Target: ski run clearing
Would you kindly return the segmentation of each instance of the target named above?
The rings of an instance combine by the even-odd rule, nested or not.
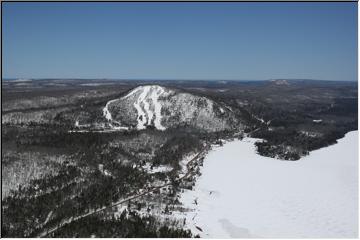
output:
[[[309,156],[303,158],[298,161],[283,161],[261,156],[256,153],[254,144],[258,139],[248,138],[227,143],[222,147],[218,147],[209,153],[204,160],[204,165],[201,170],[202,174],[198,179],[193,191],[187,190],[183,193],[180,200],[189,211],[175,213],[175,217],[181,219],[186,218],[186,225],[194,233],[206,238],[356,238],[358,234],[358,131],[348,132],[344,138],[338,140],[337,144],[311,152]]]
[[[138,121],[137,125],[137,129],[145,129],[147,124],[150,125],[155,116],[154,122],[154,126],[159,130],[163,130],[167,129],[161,124],[161,109],[162,107],[159,101],[159,97],[165,93],[165,91],[162,87],[158,86],[140,86],[135,89],[121,99],[125,99],[136,93],[140,91],[140,94],[137,99],[134,103],[134,106],[137,111],[138,115],[137,120]]]
[[[141,92],[134,103],[134,107],[136,110],[138,115],[137,118],[137,130],[145,129],[147,125],[151,125],[152,121],[154,121],[154,126],[159,130],[163,130],[167,129],[161,124],[161,119],[162,117],[161,112],[162,104],[158,101],[160,96],[164,95],[166,92],[162,87],[158,86],[139,86],[120,99],[125,99],[135,94]],[[114,120],[109,109],[109,105],[115,102],[120,100],[118,99],[114,99],[107,102],[106,106],[103,109],[103,115],[107,120],[111,128],[117,130],[128,130],[128,127],[121,126],[121,123]],[[111,123],[115,123],[121,127],[115,126]]]
[[[111,103],[116,101],[119,99],[115,99],[108,102],[107,103],[103,110],[103,114],[105,118],[106,118],[109,123],[110,127],[115,130],[128,130],[128,127],[122,126],[120,125],[122,124],[118,122],[114,120],[113,120],[112,116],[108,108]],[[115,123],[120,126],[115,126],[111,123]]]

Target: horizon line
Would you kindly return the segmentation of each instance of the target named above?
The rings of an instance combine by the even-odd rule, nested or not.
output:
[[[186,79],[178,78],[82,78],[78,77],[74,78],[69,77],[63,78],[65,77],[45,77],[37,78],[15,77],[2,77],[2,80],[22,80],[20,79],[27,80],[102,80],[125,81],[263,81],[282,80],[295,81],[293,80],[320,81],[331,81],[354,82],[358,82],[358,79],[352,80],[334,80],[322,79],[302,78],[280,78],[258,79],[200,79],[196,79],[184,78]]]

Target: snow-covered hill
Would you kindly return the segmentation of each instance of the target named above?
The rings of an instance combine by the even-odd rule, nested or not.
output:
[[[151,126],[159,130],[164,130],[168,128],[183,126],[189,126],[209,131],[221,131],[236,126],[238,129],[242,127],[241,123],[237,120],[231,110],[207,98],[156,85],[145,85],[136,88],[129,92],[126,96],[109,101],[103,109],[103,114],[111,127],[116,129],[123,128],[135,128],[139,130],[144,129]]]

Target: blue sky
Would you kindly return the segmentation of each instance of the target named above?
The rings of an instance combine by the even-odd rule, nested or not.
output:
[[[119,3],[8,3],[3,3],[3,77],[28,78],[101,78],[152,79],[216,79],[257,80],[279,78],[297,78],[357,81],[357,3]]]

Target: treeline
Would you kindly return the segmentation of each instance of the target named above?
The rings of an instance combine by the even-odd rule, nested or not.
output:
[[[184,230],[176,226],[176,223],[167,223],[166,225],[157,221],[154,217],[150,216],[144,217],[139,216],[137,213],[133,212],[127,213],[126,211],[122,213],[119,219],[111,218],[113,219],[101,219],[95,216],[88,217],[64,226],[59,230],[50,235],[49,237],[64,238],[70,238],[74,237],[85,238],[93,237],[104,238],[104,237],[108,238],[112,237],[123,238],[188,238],[194,237],[189,230]]]
[[[66,198],[72,194],[74,189],[77,185],[75,181],[70,181],[68,180],[73,179],[80,173],[72,166],[63,166],[62,170],[60,170],[59,175],[32,181],[27,188],[23,188],[19,187],[18,191],[13,192],[9,197],[5,198],[2,202],[2,237],[24,237],[29,236],[32,232],[40,223],[44,222],[49,212],[57,208],[57,206],[63,202]]]
[[[148,179],[143,173],[129,167],[114,164],[111,169],[111,176],[104,175],[99,169],[92,172],[87,176],[81,176],[80,170],[73,166],[64,166],[58,175],[32,181],[27,188],[20,188],[11,195],[2,201],[2,216],[3,218],[2,231],[2,237],[20,237],[33,236],[42,229],[41,223],[45,221],[49,213],[52,212],[51,218],[47,223],[45,227],[55,226],[64,219],[77,216],[105,206],[109,206],[120,199],[132,194],[142,187]]]
[[[297,160],[311,151],[337,143],[337,139],[343,138],[346,133],[357,129],[356,121],[346,123],[331,125],[333,124],[318,124],[318,126],[309,126],[308,129],[315,129],[316,135],[314,136],[309,136],[300,131],[296,125],[290,125],[286,128],[275,128],[271,131],[267,128],[262,128],[252,134],[252,137],[264,139],[266,141],[256,143],[259,154],[270,157],[275,157],[287,160]]]
[[[153,160],[154,165],[158,165],[162,164],[166,165],[170,165],[176,169],[180,168],[179,163],[186,154],[193,151],[198,151],[203,147],[202,143],[199,138],[191,134],[179,133],[178,134],[169,139],[165,144],[155,151],[155,156]]]

